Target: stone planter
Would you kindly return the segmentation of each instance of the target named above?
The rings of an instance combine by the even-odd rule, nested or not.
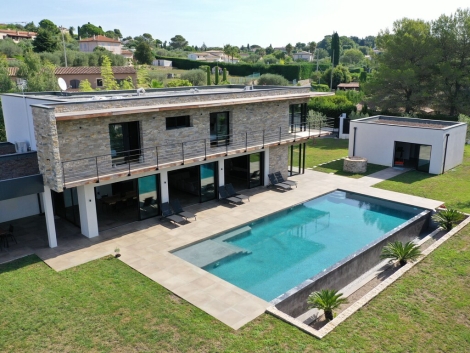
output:
[[[367,159],[362,157],[348,157],[344,159],[343,170],[343,171],[358,174],[362,174],[366,172],[367,170]]]

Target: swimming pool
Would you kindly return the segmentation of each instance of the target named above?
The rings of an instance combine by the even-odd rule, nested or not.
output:
[[[218,236],[173,252],[173,254],[267,301],[271,301],[296,286],[360,250],[419,214],[423,209],[354,193],[337,190],[333,192],[263,218],[251,223],[223,233]]]

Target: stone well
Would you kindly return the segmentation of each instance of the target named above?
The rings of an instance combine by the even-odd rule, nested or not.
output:
[[[362,157],[348,157],[344,159],[343,170],[343,171],[353,173],[359,173],[361,174],[366,172],[367,170],[367,159]]]

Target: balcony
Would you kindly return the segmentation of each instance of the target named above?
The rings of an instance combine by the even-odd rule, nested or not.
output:
[[[332,123],[329,119],[325,124],[312,124],[306,123],[291,125],[287,127],[279,127],[267,130],[253,131],[248,131],[240,133],[220,136],[217,143],[208,138],[180,142],[120,152],[118,158],[109,154],[67,161],[62,161],[62,169],[63,187],[68,188],[80,185],[99,182],[105,180],[163,169],[237,154],[252,151],[261,150],[267,147],[291,143],[331,134],[333,130]]]

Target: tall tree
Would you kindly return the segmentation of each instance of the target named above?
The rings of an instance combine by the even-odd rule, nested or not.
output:
[[[60,31],[57,25],[56,25],[51,21],[47,19],[44,19],[39,22],[39,28],[50,32],[53,34],[59,34],[60,32]]]
[[[288,43],[285,48],[288,55],[292,55],[291,54],[293,50],[293,46],[289,43]]]
[[[366,90],[371,93],[371,101],[378,105],[382,110],[398,110],[404,108],[407,113],[417,110],[429,101],[429,96],[435,90],[430,83],[433,76],[433,67],[436,60],[435,51],[430,36],[430,23],[420,20],[412,20],[405,18],[394,22],[392,32],[388,30],[380,32],[377,38],[377,42],[383,53],[377,57],[379,65],[376,72],[366,86]]]
[[[19,67],[17,74],[18,77],[27,80],[27,86],[26,90],[31,92],[50,91],[58,90],[57,80],[55,74],[55,66],[48,62],[42,63],[39,55],[32,52],[26,52],[24,55],[24,60]]]
[[[312,41],[308,43],[309,52],[313,54],[314,53],[317,46],[316,42],[314,41]]]
[[[55,34],[50,31],[46,30],[42,28],[39,28],[36,38],[32,41],[33,47],[35,52],[52,52],[56,51],[59,47],[59,43],[58,38]]]
[[[339,64],[340,50],[340,41],[339,36],[337,32],[334,32],[332,36],[331,45],[330,51],[331,61],[332,62],[334,67],[338,65]]]
[[[447,15],[441,15],[437,20],[432,23],[432,31],[434,43],[433,48],[437,49],[438,60],[436,60],[436,66],[435,87],[440,94],[438,99],[435,100],[435,106],[447,112],[450,116],[455,116],[459,113],[468,113],[470,110],[470,9],[458,9],[455,14]]]
[[[171,39],[170,46],[174,48],[175,49],[182,49],[188,45],[188,41],[182,36],[181,35],[177,35],[172,38]]]
[[[136,46],[136,50],[134,54],[135,59],[141,64],[146,64],[151,65],[153,60],[156,58],[152,52],[150,45],[146,42],[145,41],[140,43]]]
[[[208,86],[212,85],[211,84],[211,73],[210,68],[208,65],[206,68],[207,85]]]
[[[86,38],[93,37],[93,35],[103,35],[105,34],[102,28],[98,26],[96,26],[88,22],[89,23],[85,24],[80,27],[78,27],[78,35],[82,38]]]
[[[122,39],[120,38],[124,38],[123,37],[120,30],[118,29],[114,29],[114,33],[116,34],[117,38]]]
[[[103,88],[106,90],[118,90],[119,86],[116,81],[113,73],[110,59],[105,55],[103,55],[102,58],[102,64],[100,68],[101,74],[103,81]]]

